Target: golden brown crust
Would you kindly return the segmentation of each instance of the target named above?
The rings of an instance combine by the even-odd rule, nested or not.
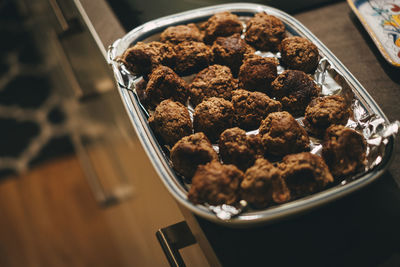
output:
[[[132,47],[128,48],[124,53],[122,57],[122,60],[126,67],[132,72],[137,74],[146,76],[149,73],[155,68],[161,64],[165,65],[170,66],[174,65],[176,55],[172,47],[168,44],[160,43],[162,42],[152,41],[154,42],[147,43],[139,42]]]
[[[241,184],[241,197],[254,207],[259,208],[264,208],[273,203],[280,203],[287,202],[290,198],[290,193],[285,182],[281,177],[281,171],[267,160],[263,158],[258,158],[252,167],[248,168],[244,175],[244,178]]]
[[[189,94],[189,85],[172,70],[168,67],[159,65],[150,75],[148,82],[144,93],[145,93],[146,104],[151,108],[155,107],[159,103],[163,100],[167,99],[171,99],[179,102],[185,104]]]
[[[195,204],[207,203],[211,205],[232,204],[236,203],[238,200],[240,184],[243,178],[243,172],[238,169],[233,165],[222,165],[219,161],[215,161],[199,166],[192,180],[192,185],[189,191],[188,196],[189,200]]]
[[[270,93],[271,82],[277,77],[277,62],[275,58],[267,58],[256,55],[252,55],[245,58],[241,67],[240,68],[238,77],[239,79],[239,86],[244,89],[251,91],[259,91],[268,94]]]
[[[243,89],[239,89],[232,92],[232,103],[234,108],[236,121],[240,127],[244,129],[249,130],[257,129],[260,125],[261,121],[270,113],[280,111],[282,106],[280,102],[269,98],[266,94],[259,92],[251,92]]]
[[[334,181],[334,180],[327,166],[322,158],[314,154],[307,152],[302,152],[304,153],[293,154],[285,156],[279,166],[282,172],[282,176],[286,183],[293,197],[298,197],[317,192],[321,190]]]
[[[185,106],[178,102],[175,102],[171,100],[163,100],[156,108],[154,114],[151,115],[148,120],[149,124],[154,131],[165,143],[169,145],[173,145],[179,140],[185,136],[192,134],[192,124],[188,110]]]
[[[278,76],[271,84],[271,92],[282,104],[284,110],[286,110],[292,114],[297,116],[304,115],[305,110],[307,106],[311,100],[319,95],[321,90],[319,86],[317,86],[311,77],[302,71],[294,70],[286,70]]]
[[[323,146],[322,155],[332,174],[336,177],[345,177],[364,170],[366,163],[366,149],[367,147],[366,142],[363,136],[353,129],[347,128],[341,125],[331,125],[326,131]]]
[[[169,27],[162,32],[160,36],[160,41],[163,42],[168,42],[173,44],[177,44],[181,42],[187,41],[191,41],[202,42],[203,40],[203,35],[195,24],[191,23],[190,24],[173,26]]]
[[[291,36],[293,37],[288,37],[283,40],[280,45],[281,57],[282,62],[289,68],[303,71],[307,73],[314,72],[318,64],[319,59],[319,55],[318,48],[312,42],[305,38],[297,36]]]
[[[325,131],[330,125],[337,124],[344,125],[346,124],[351,113],[351,111],[343,97],[339,95],[333,95],[331,96],[320,97],[313,99],[307,107],[305,113],[304,123],[308,130],[313,134],[319,136],[323,135]]]
[[[184,137],[175,144],[171,150],[171,154],[170,154],[174,169],[179,173],[185,177],[189,179],[193,176],[198,166],[214,160],[218,160],[218,156],[207,137],[201,132]]]
[[[205,22],[202,26],[204,30],[204,41],[207,43],[211,43],[218,37],[223,36],[229,36],[236,33],[241,33],[243,29],[243,25],[237,16],[227,11],[224,12],[216,13]]]
[[[193,120],[193,124],[195,132],[204,132],[209,139],[213,142],[218,140],[219,136],[224,130],[232,127],[234,120],[234,115],[232,103],[222,98],[212,97],[202,102],[195,108],[194,113]]]
[[[288,112],[284,111],[285,112],[274,112],[269,114],[262,122],[259,129],[259,132],[266,154],[277,156],[283,156],[292,153],[296,153],[308,150],[309,148],[309,138],[306,131],[298,123]]]
[[[245,35],[245,39],[247,43],[248,43],[257,49],[265,51],[277,51],[279,45],[281,41],[285,35],[285,27],[282,21],[274,16],[263,13],[258,13],[247,22],[247,26]]]
[[[214,61],[215,63],[228,66],[231,70],[233,75],[236,77],[239,71],[239,69],[242,64],[245,54],[251,54],[256,51],[250,46],[241,38],[240,34],[237,33],[227,37],[218,37],[214,42],[212,48],[214,55]]]
[[[192,104],[197,105],[201,102],[211,97],[220,97],[225,99],[230,100],[232,95],[232,90],[235,90],[237,87],[237,81],[234,79],[230,70],[227,66],[217,65],[211,65],[198,73],[190,85],[191,101]]]
[[[219,143],[219,152],[222,159],[225,164],[233,164],[243,171],[244,171],[253,164],[256,158],[263,155],[263,151],[260,137],[257,135],[246,135],[245,131],[237,127],[233,128],[227,129],[220,134]]]
[[[178,44],[173,47],[175,54],[175,64],[173,68],[179,75],[187,75],[195,73],[208,66],[212,63],[213,59],[213,55],[212,51],[210,47],[201,42],[190,41],[186,41]]]

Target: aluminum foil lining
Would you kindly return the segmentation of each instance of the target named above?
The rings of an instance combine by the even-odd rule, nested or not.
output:
[[[315,83],[321,87],[321,95],[325,96],[338,94],[343,96],[351,108],[353,113],[347,122],[346,127],[356,130],[363,135],[367,143],[367,163],[364,171],[357,174],[351,177],[344,178],[342,182],[336,186],[342,186],[360,177],[365,173],[370,171],[381,163],[390,137],[397,134],[400,126],[400,122],[386,123],[384,119],[370,111],[354,93],[352,89],[343,76],[338,72],[327,58],[322,57],[313,76]],[[140,83],[143,79],[132,74],[128,71],[124,65],[120,61],[118,82],[121,87],[133,91],[144,113],[148,117],[151,112],[144,107],[140,100],[142,98],[138,88]],[[204,206],[215,214],[221,220],[227,221],[249,209],[246,201],[242,200],[234,206],[225,204],[216,206],[205,204]],[[322,146],[322,140],[314,137],[310,137],[310,152],[321,156]],[[280,60],[280,52],[276,53],[257,51],[256,54],[265,57],[274,57]],[[186,103],[192,120],[194,110],[190,103]],[[163,146],[166,157],[169,159],[170,146]],[[182,182],[188,191],[191,185],[182,177]],[[193,80],[194,74],[183,78],[189,83]],[[278,75],[285,70],[284,66],[278,65]],[[145,41],[158,40],[158,33]],[[299,117],[295,119],[303,126],[303,117]],[[247,131],[247,134],[258,134],[258,130]],[[217,144],[213,144],[214,148],[218,153],[219,149]],[[171,169],[173,164],[169,161]],[[247,19],[243,17],[243,22]]]
[[[350,106],[353,114],[347,122],[346,127],[356,130],[364,136],[367,144],[367,162],[364,170],[350,177],[343,178],[342,182],[337,186],[342,186],[370,171],[381,163],[385,152],[386,145],[388,144],[390,136],[396,136],[399,130],[400,122],[396,121],[392,123],[386,123],[384,119],[369,111],[354,94],[351,88],[341,74],[335,69],[327,58],[322,58],[313,76],[314,80],[321,88],[321,96],[338,95],[342,95]],[[233,217],[243,212],[247,209],[247,205],[246,201],[242,200],[235,206],[224,205],[214,206],[206,205],[220,220],[229,220]],[[310,152],[321,156],[322,148],[322,140],[314,137],[310,137]],[[303,126],[303,117],[299,117],[295,119]],[[258,129],[247,133],[250,134],[258,134]],[[263,56],[272,56],[271,53],[259,54]],[[278,71],[283,72],[284,68],[279,65]],[[280,55],[278,53],[273,55],[279,59]]]

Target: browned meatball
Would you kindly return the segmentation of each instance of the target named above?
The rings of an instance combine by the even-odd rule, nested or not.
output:
[[[343,97],[338,95],[334,95],[332,96],[320,97],[313,99],[307,107],[305,113],[304,123],[310,132],[316,135],[323,135],[326,129],[331,125],[336,124],[345,125],[347,122],[350,115],[351,111]]]
[[[298,153],[285,156],[279,166],[282,172],[282,176],[286,183],[293,197],[298,197],[313,193],[321,190],[334,180],[327,166],[322,158],[309,152]]]
[[[285,65],[289,68],[303,71],[307,73],[314,72],[318,64],[319,59],[319,55],[318,48],[310,41],[305,38],[296,36],[285,38],[281,43],[280,49],[281,53],[281,59],[284,65]]]
[[[243,178],[243,172],[238,169],[233,165],[223,165],[216,160],[205,165],[200,165],[197,169],[192,181],[192,185],[188,194],[189,200],[195,204],[207,203],[211,205],[232,204],[236,203],[238,199],[240,184]]]
[[[272,83],[271,87],[271,91],[272,95],[276,96],[278,100],[282,103],[283,109],[288,111],[292,114],[298,116],[303,115],[307,106],[311,100],[319,95],[321,90],[319,86],[317,86],[311,77],[305,73],[301,71],[295,70],[286,70],[277,77]]]
[[[280,102],[269,98],[266,94],[259,92],[251,92],[241,89],[232,92],[232,102],[234,109],[236,121],[241,128],[248,130],[257,129],[260,125],[261,121],[270,113],[273,112],[280,111],[282,106]]]
[[[211,97],[220,97],[225,99],[230,100],[232,95],[232,90],[235,90],[237,87],[237,81],[233,77],[231,72],[229,68],[225,66],[219,65],[212,65],[199,72],[194,79],[190,85],[190,90],[191,96],[190,100],[192,104],[196,106],[201,102]]]
[[[186,41],[178,44],[174,46],[174,50],[176,55],[176,63],[174,69],[179,75],[187,75],[195,73],[211,64],[213,60],[213,55],[212,51],[210,47],[201,42]]]
[[[247,26],[245,39],[247,43],[248,43],[257,49],[265,51],[277,51],[279,45],[281,41],[285,35],[285,26],[281,20],[271,15],[264,13],[258,13],[247,22]]]
[[[207,43],[212,43],[216,38],[220,36],[224,37],[225,36],[229,36],[233,34],[242,32],[243,26],[241,22],[237,16],[227,11],[223,12],[217,13],[208,19],[208,21],[203,24],[202,27],[204,30],[204,41]]]
[[[271,83],[277,76],[277,63],[276,59],[272,58],[266,58],[254,55],[245,59],[239,71],[239,86],[246,90],[253,91],[260,91],[269,94],[270,92]]]
[[[163,100],[167,99],[171,99],[185,104],[189,94],[189,85],[172,70],[168,67],[159,65],[150,75],[145,91],[145,96],[147,105],[151,108],[155,106]]]
[[[172,149],[170,155],[173,166],[176,171],[188,179],[192,178],[198,166],[214,160],[218,160],[218,156],[212,145],[206,136],[201,132],[184,137],[175,144]]]
[[[222,159],[225,164],[234,164],[240,169],[244,171],[249,167],[254,164],[255,159],[263,155],[263,149],[261,143],[260,137],[257,135],[246,135],[245,131],[237,127],[225,130],[221,133],[219,140],[219,152]]]
[[[237,76],[239,69],[242,64],[245,54],[250,54],[256,51],[250,46],[241,38],[240,34],[235,34],[228,37],[218,37],[214,42],[212,48],[214,55],[214,61],[215,63],[228,66],[231,70],[234,76]]]
[[[175,57],[175,53],[173,49],[169,44],[165,44],[160,42],[152,41],[154,42],[147,43],[139,42],[132,47],[128,48],[124,53],[122,57],[122,60],[126,66],[130,71],[140,75],[146,75],[152,71],[155,68],[161,64],[171,66],[174,64]]]
[[[367,146],[364,137],[356,131],[341,125],[332,125],[327,129],[324,140],[323,145],[322,155],[332,174],[336,177],[343,177],[363,171],[365,169],[366,159],[366,152]]]
[[[290,198],[290,192],[287,187],[285,181],[281,178],[279,169],[277,168],[267,160],[263,158],[259,158],[252,167],[248,168],[244,175],[244,178],[241,184],[241,197],[256,208],[264,208],[273,203],[282,203],[288,201]]]
[[[309,138],[306,131],[298,123],[288,112],[284,111],[285,112],[274,112],[269,114],[262,122],[259,129],[259,133],[261,136],[266,154],[276,156],[283,156],[287,154],[300,152],[309,149]]]
[[[193,120],[193,124],[195,132],[204,132],[209,139],[213,142],[218,140],[219,136],[224,130],[233,126],[234,119],[234,115],[232,103],[222,98],[212,97],[202,102],[195,108],[194,113]]]
[[[175,102],[171,100],[163,100],[156,108],[154,114],[150,116],[148,120],[149,124],[156,134],[160,137],[162,141],[169,145],[173,145],[179,140],[183,137],[192,134],[192,124],[188,110],[185,106],[178,102]]]
[[[202,34],[196,25],[192,23],[189,23],[191,24],[174,26],[169,27],[162,32],[160,36],[161,43],[162,42],[168,42],[173,44],[177,44],[181,42],[188,41],[193,41],[202,42],[203,40],[203,36]]]

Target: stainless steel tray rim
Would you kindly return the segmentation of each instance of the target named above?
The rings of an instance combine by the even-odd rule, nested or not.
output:
[[[116,60],[127,47],[121,46],[122,52],[116,49],[121,42],[128,40],[134,42],[139,38],[131,38],[139,32],[145,30],[151,31],[177,23],[177,17],[185,19],[179,19],[179,23],[188,20],[199,19],[205,16],[209,16],[222,10],[236,12],[245,10],[250,13],[260,12],[264,11],[270,14],[285,18],[286,22],[290,22],[291,26],[301,31],[306,36],[311,39],[324,54],[328,56],[329,60],[333,63],[332,65],[339,69],[339,73],[346,73],[345,77],[354,87],[363,89],[357,92],[362,94],[363,99],[368,101],[375,113],[384,118],[387,123],[389,123],[389,121],[384,113],[380,109],[376,103],[366,90],[344,65],[340,63],[336,56],[311,32],[297,20],[286,13],[280,10],[264,5],[248,3],[229,3],[196,9],[167,16],[154,20],[148,22],[130,31],[122,38],[117,40],[110,46],[108,54],[109,65],[110,64],[118,69]],[[123,78],[118,74],[116,74],[120,81]],[[126,88],[128,87],[123,84]]]
[[[244,227],[272,222],[279,219],[306,211],[332,201],[350,193],[370,183],[384,173],[392,158],[392,152],[394,145],[392,137],[390,155],[385,154],[386,162],[382,169],[383,160],[374,172],[370,172],[359,178],[343,186],[330,188],[310,196],[264,210],[246,212],[226,221],[219,220],[210,210],[203,206],[195,205],[188,201],[186,194],[182,186],[177,182],[176,175],[170,169],[163,155],[159,146],[154,140],[153,135],[147,124],[139,114],[142,112],[139,106],[132,99],[136,94],[125,85],[123,79],[118,70],[119,65],[118,58],[130,44],[141,38],[135,36],[143,30],[152,31],[179,23],[184,23],[190,20],[208,17],[223,10],[234,12],[255,13],[264,11],[270,14],[280,17],[283,21],[314,42],[323,54],[328,57],[332,64],[356,90],[358,95],[374,113],[382,117],[388,123],[389,121],[369,94],[348,70],[315,36],[298,21],[286,13],[264,5],[243,3],[234,3],[207,7],[179,13],[148,22],[134,29],[122,38],[115,41],[110,47],[108,54],[108,60],[114,71],[118,84],[119,91],[125,107],[141,143],[146,153],[166,188],[175,198],[182,205],[198,215],[216,223],[234,227]],[[125,46],[120,45],[125,42]]]

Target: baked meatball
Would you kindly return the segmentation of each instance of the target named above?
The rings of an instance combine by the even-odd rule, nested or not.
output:
[[[211,205],[217,205],[226,204],[230,205],[236,203],[239,199],[239,192],[240,184],[243,178],[243,172],[233,165],[223,165],[217,161],[212,161],[212,162],[199,166],[192,180],[192,184],[188,194],[188,199],[195,204],[200,204],[207,203]]]
[[[219,136],[224,130],[233,126],[234,119],[234,115],[232,103],[222,98],[212,97],[202,102],[195,108],[193,118],[193,124],[195,132],[204,132],[209,139],[213,142],[218,140]]]
[[[301,152],[309,149],[309,138],[306,131],[298,123],[288,112],[284,111],[282,112],[274,112],[269,114],[261,123],[259,130],[259,132],[266,154],[279,157],[288,154]]]
[[[178,44],[174,46],[174,51],[176,55],[176,63],[174,69],[179,75],[187,75],[195,73],[211,64],[213,60],[213,55],[212,51],[210,47],[201,42],[190,41],[186,41]]]
[[[283,109],[289,111],[293,115],[299,116],[304,114],[305,110],[307,106],[311,100],[319,95],[321,91],[320,87],[316,85],[312,78],[304,72],[296,70],[287,70],[282,73],[272,82],[271,87],[271,94],[274,96],[282,103]]]
[[[148,82],[145,91],[145,95],[146,103],[151,109],[163,100],[167,99],[171,99],[185,104],[189,94],[189,85],[181,78],[170,68],[165,66],[160,65],[150,74]]]
[[[327,129],[323,143],[322,156],[329,167],[332,174],[336,177],[343,177],[363,171],[365,169],[366,159],[366,151],[367,147],[366,142],[363,136],[353,129],[347,128],[341,125],[332,125]]]
[[[219,140],[219,152],[222,159],[225,164],[234,164],[240,169],[244,171],[249,167],[253,165],[256,158],[263,155],[263,150],[260,137],[257,135],[246,135],[245,131],[237,127],[225,130],[221,133]]]
[[[324,134],[326,129],[331,125],[335,124],[344,125],[346,124],[350,115],[351,111],[343,97],[339,95],[331,95],[333,96],[320,97],[313,99],[307,107],[305,113],[304,123],[305,125],[311,133],[320,136]]]
[[[282,172],[282,177],[285,181],[291,193],[292,197],[298,197],[313,193],[321,190],[334,180],[327,166],[322,158],[314,154],[307,152],[297,154],[293,154],[285,156],[279,166]]]
[[[170,156],[172,161],[173,167],[176,171],[188,179],[192,178],[196,170],[199,165],[203,165],[209,162],[214,160],[218,160],[218,156],[212,145],[206,136],[201,132],[184,137],[175,144],[171,150]]]
[[[285,66],[289,68],[303,71],[307,73],[314,72],[318,64],[319,59],[319,55],[318,48],[310,41],[305,38],[296,36],[285,38],[281,43],[280,49],[281,53],[281,60]]]
[[[257,14],[247,22],[247,26],[245,35],[245,39],[247,43],[248,43],[257,49],[264,51],[277,51],[279,45],[281,41],[285,36],[285,26],[281,20],[271,15],[262,12]]]
[[[240,127],[244,129],[249,130],[257,129],[260,125],[261,121],[270,113],[280,111],[282,106],[280,102],[269,98],[266,94],[259,92],[251,92],[243,89],[239,89],[232,92],[232,102],[235,114],[235,118],[237,123]]]
[[[161,33],[160,38],[161,42],[168,42],[173,44],[177,44],[181,42],[188,41],[193,41],[202,42],[203,40],[203,36],[202,34],[196,25],[192,23],[185,25],[170,26]]]
[[[204,31],[204,41],[211,44],[216,38],[220,36],[224,37],[225,36],[229,36],[236,33],[241,33],[243,29],[242,23],[236,15],[227,11],[223,12],[217,13],[208,19],[208,21],[203,24],[202,27]]]
[[[239,86],[244,89],[251,91],[258,91],[263,92],[269,94],[270,92],[271,83],[277,76],[277,66],[278,64],[276,58],[267,58],[255,55],[247,57],[240,68],[238,77],[239,79]]]
[[[250,54],[256,51],[244,41],[241,37],[239,33],[227,37],[218,37],[214,42],[212,48],[214,55],[214,61],[215,63],[228,66],[231,70],[234,76],[236,77],[239,71],[239,69],[242,64],[245,54]]]
[[[211,97],[220,97],[225,99],[230,100],[232,95],[232,90],[235,90],[237,87],[237,81],[234,79],[230,70],[227,66],[217,65],[212,65],[199,72],[196,76],[190,85],[190,100],[192,104],[196,106],[201,102]]]
[[[171,66],[174,64],[175,58],[175,53],[173,49],[169,44],[153,41],[154,42],[147,43],[139,42],[132,47],[128,48],[124,53],[122,57],[123,62],[129,71],[141,75],[145,75],[149,74],[152,70],[161,64]]]
[[[285,182],[280,175],[280,170],[277,168],[267,160],[263,158],[259,158],[252,167],[248,168],[244,175],[244,178],[241,184],[241,197],[254,207],[259,208],[264,208],[273,203],[282,203],[288,201],[290,198],[290,193]]]
[[[192,124],[188,110],[183,104],[168,99],[161,102],[156,108],[154,114],[151,115],[148,120],[150,126],[153,130],[161,139],[164,143],[172,146],[179,140],[183,137],[192,134]]]

